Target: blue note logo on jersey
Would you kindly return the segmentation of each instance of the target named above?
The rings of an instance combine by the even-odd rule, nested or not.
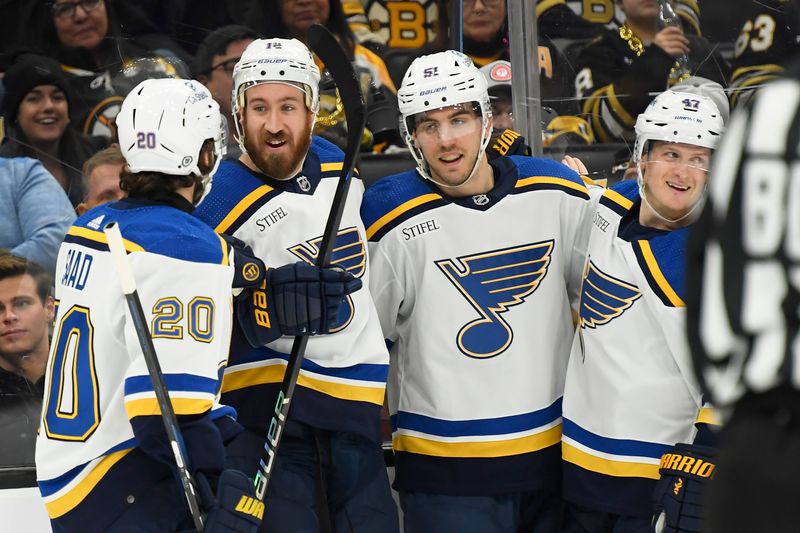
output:
[[[584,272],[580,305],[580,327],[585,328],[593,328],[607,323],[619,316],[632,305],[641,295],[638,287],[613,277],[603,272],[590,260]]]
[[[366,248],[357,227],[349,227],[339,231],[337,235],[336,240],[331,256],[331,264],[342,268],[359,279],[364,275],[366,267]],[[315,238],[293,246],[288,249],[294,255],[310,264],[314,264],[319,254],[319,247],[322,241],[322,235]],[[340,331],[349,325],[353,318],[355,309],[351,296],[347,295],[347,306],[341,306],[337,321],[331,333]]]
[[[452,259],[439,260],[435,263],[481,316],[462,327],[457,336],[457,345],[466,356],[477,358],[490,358],[499,355],[509,347],[513,339],[513,331],[501,315],[512,307],[520,304],[537,289],[548,270],[554,245],[552,240],[505,249],[490,251]]]

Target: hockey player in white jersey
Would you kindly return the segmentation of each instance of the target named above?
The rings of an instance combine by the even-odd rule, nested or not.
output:
[[[685,338],[684,264],[687,235],[704,202],[710,155],[725,127],[718,109],[709,98],[695,94],[667,91],[657,96],[636,122],[635,160],[639,179],[619,182],[603,194],[593,219],[582,283],[579,325],[572,346],[564,395],[563,420],[564,493],[568,503],[565,531],[577,533],[650,532],[654,492],[660,476],[664,483],[655,499],[667,510],[659,525],[667,531],[699,531],[700,519],[696,514],[702,480],[714,470],[709,448],[699,446],[713,444],[707,425],[713,418],[696,383]],[[693,443],[698,446],[671,448],[677,443]]]
[[[353,293],[329,334],[310,339],[267,492],[264,531],[316,531],[321,520],[331,519],[337,532],[395,532],[399,526],[380,447],[379,414],[384,398],[389,359],[369,290]],[[311,134],[318,107],[320,73],[308,49],[298,40],[268,39],[251,42],[234,68],[232,106],[242,156],[236,161],[222,162],[211,191],[194,214],[219,232],[243,240],[266,263],[297,261],[315,262],[345,156],[338,147]],[[267,344],[234,332],[229,363],[222,382],[223,402],[236,408],[246,431],[227,447],[232,464],[252,475],[256,471],[272,410],[285,370],[293,339],[288,336]],[[365,232],[359,213],[364,187],[356,175],[350,186],[331,261],[363,281],[366,289],[369,277]],[[325,498],[315,498],[316,486],[324,487]]]
[[[127,164],[120,181],[129,198],[98,207],[81,216],[68,231],[58,256],[55,295],[58,309],[45,382],[44,406],[36,450],[38,484],[55,531],[172,531],[190,529],[193,523],[177,475],[177,467],[166,436],[154,390],[102,229],[109,221],[119,224],[163,375],[182,434],[190,468],[196,480],[207,520],[205,531],[256,531],[264,507],[253,503],[253,482],[240,472],[226,470],[223,440],[236,434],[235,411],[217,403],[221,372],[225,365],[231,336],[232,281],[238,280],[260,281],[264,274],[263,264],[251,258],[247,262],[211,229],[190,215],[222,154],[222,124],[218,107],[205,87],[195,81],[160,79],[141,82],[126,98],[117,119],[121,148]],[[310,288],[308,282],[291,280],[296,264],[269,270],[268,281],[279,271],[288,283],[270,283],[271,293],[283,293],[282,301]],[[285,324],[274,309],[273,323]]]
[[[560,513],[560,469],[561,399],[572,331],[571,304],[577,305],[585,231],[590,211],[587,190],[576,172],[554,161],[520,156],[500,157],[488,162],[483,153],[493,126],[486,79],[465,55],[451,50],[417,58],[406,73],[398,93],[404,137],[417,163],[417,169],[381,179],[366,191],[361,214],[367,228],[372,266],[370,284],[386,338],[393,343],[388,394],[396,456],[396,486],[400,493],[406,531],[464,532],[557,531]]]

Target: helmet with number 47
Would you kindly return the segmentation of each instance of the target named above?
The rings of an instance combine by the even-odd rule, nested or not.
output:
[[[696,201],[682,209],[683,213],[676,218],[670,218],[660,211],[653,202],[654,198],[650,198],[643,169],[643,155],[653,150],[651,143],[657,141],[687,145],[713,150],[724,131],[723,119],[717,107],[710,98],[697,94],[667,90],[657,96],[637,118],[635,129],[637,135],[634,150],[633,161],[636,165],[639,192],[642,199],[659,219],[670,224],[678,223],[693,214],[705,201],[707,189],[706,178],[708,171],[707,160],[698,165],[690,162],[687,166],[699,171],[700,178],[697,183],[698,188],[702,184],[701,193],[696,196]],[[648,160],[645,166],[663,162]],[[678,187],[688,189],[688,185]]]
[[[121,151],[131,172],[160,172],[165,174],[183,176],[193,174],[203,177],[205,186],[224,155],[224,125],[218,106],[205,86],[198,81],[165,78],[145,80],[137,85],[124,100],[116,120]],[[205,175],[199,167],[201,149],[208,139],[213,141],[215,160],[214,167]]]

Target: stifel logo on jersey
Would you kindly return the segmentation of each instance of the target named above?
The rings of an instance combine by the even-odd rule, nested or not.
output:
[[[580,328],[594,328],[600,325],[606,324],[619,316],[632,305],[642,295],[637,287],[602,272],[590,259],[584,272],[580,304]]]
[[[512,307],[522,303],[524,299],[536,290],[546,275],[554,246],[554,239],[516,247],[480,253],[455,259],[445,259],[434,262],[481,316],[462,327],[457,336],[457,345],[466,356],[477,358],[489,358],[499,355],[509,347],[513,339],[513,331],[501,315]]]
[[[338,232],[333,250],[331,254],[330,265],[340,267],[357,278],[361,278],[364,274],[366,267],[366,250],[362,239],[356,227],[349,227]],[[322,236],[318,236],[305,242],[292,246],[288,250],[300,259],[314,265],[319,254],[319,250],[322,240]],[[341,306],[336,323],[331,333],[342,330],[352,321],[355,308],[351,296],[347,295],[348,307]]]

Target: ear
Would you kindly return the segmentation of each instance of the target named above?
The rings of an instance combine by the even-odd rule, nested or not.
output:
[[[55,308],[54,299],[52,296],[48,296],[45,305],[45,309],[48,322],[52,322],[55,316]]]

